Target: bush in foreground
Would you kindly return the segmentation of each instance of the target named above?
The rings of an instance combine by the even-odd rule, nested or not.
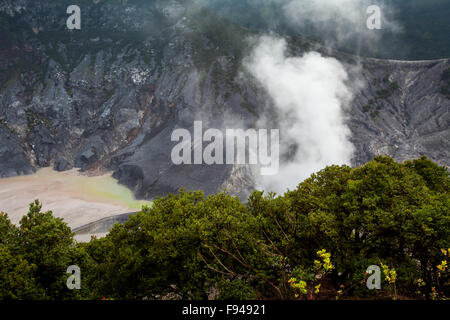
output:
[[[103,297],[121,299],[281,299],[392,298],[443,299],[450,295],[449,275],[447,262],[450,255],[450,204],[448,171],[424,158],[399,164],[388,157],[377,157],[373,161],[354,169],[347,166],[330,166],[300,183],[296,189],[279,196],[255,191],[245,204],[224,192],[206,197],[200,192],[184,192],[158,199],[122,225],[116,224],[105,238],[93,239],[88,243],[76,243],[70,230],[61,220],[52,216],[50,212],[42,213],[39,202],[34,203],[18,227],[11,225],[5,214],[0,216],[0,255],[1,279],[0,298],[23,299],[99,299]],[[66,267],[72,264],[79,265],[82,271],[82,289],[71,291],[65,287]],[[368,290],[365,284],[369,275],[365,272],[371,264],[381,267],[382,290]],[[14,281],[10,274],[22,275]]]

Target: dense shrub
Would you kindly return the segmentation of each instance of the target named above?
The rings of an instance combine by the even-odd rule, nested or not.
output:
[[[70,230],[61,219],[55,218],[48,212],[43,214],[39,203],[34,203],[18,227],[13,226],[4,214],[0,215],[0,258],[1,298],[48,298],[53,299],[76,298],[99,299],[103,297],[117,299],[245,299],[268,298],[274,299],[395,298],[443,298],[450,295],[448,264],[450,253],[450,204],[448,171],[424,158],[399,164],[388,157],[378,157],[361,167],[329,166],[299,184],[297,188],[279,196],[255,191],[245,204],[224,192],[206,197],[202,192],[180,192],[157,200],[122,225],[116,224],[106,237],[79,244],[75,243]],[[69,264],[78,264],[82,270],[82,290],[70,292],[65,286],[66,269]],[[365,283],[368,279],[367,267],[378,264],[382,270],[382,290],[368,290]],[[21,277],[13,280],[12,273],[20,273]]]
[[[5,213],[0,214],[0,267],[1,271],[0,278],[0,299],[68,299],[81,298],[87,288],[80,291],[70,291],[66,286],[67,276],[67,268],[71,265],[85,266],[85,261],[90,258],[83,253],[81,247],[77,247],[71,229],[59,218],[55,218],[51,211],[42,212],[40,203],[36,201],[30,205],[29,212],[21,219],[18,227],[12,225]]]

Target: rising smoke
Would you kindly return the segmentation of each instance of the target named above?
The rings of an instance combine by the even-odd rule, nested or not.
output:
[[[311,52],[299,57],[286,57],[286,40],[270,36],[265,36],[260,38],[250,57],[245,63],[247,69],[262,85],[273,100],[279,118],[282,137],[280,149],[281,154],[288,154],[293,143],[297,146],[296,151],[287,162],[283,163],[278,174],[273,176],[261,177],[261,188],[267,191],[283,192],[288,188],[293,188],[312,173],[332,164],[349,164],[354,150],[349,140],[350,132],[345,123],[344,111],[348,106],[352,96],[351,90],[344,84],[348,78],[347,73],[342,64],[333,58],[326,58],[315,52]]]
[[[325,57],[316,52],[310,52],[298,57],[287,56],[287,44],[284,39],[274,36],[262,36],[257,41],[252,53],[244,62],[245,67],[267,92],[272,100],[279,118],[281,137],[280,153],[290,156],[282,163],[278,175],[261,177],[260,186],[263,190],[281,193],[296,187],[298,183],[328,165],[350,164],[354,150],[354,147],[350,141],[351,132],[346,123],[346,112],[350,106],[355,88],[351,88],[348,83],[348,73],[344,65],[334,58]],[[376,42],[377,36],[372,36],[365,23],[367,5],[365,0],[293,0],[284,5],[285,14],[292,22],[313,24],[316,29],[322,30],[325,37],[328,29],[336,33],[327,44],[347,41],[349,34],[370,38]],[[396,24],[385,19],[388,24],[384,27],[396,28]]]

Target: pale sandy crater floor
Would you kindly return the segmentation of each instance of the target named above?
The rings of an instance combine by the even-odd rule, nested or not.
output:
[[[118,184],[116,180],[112,178],[111,173],[98,176],[89,176],[82,174],[76,169],[64,172],[57,172],[49,168],[42,168],[32,175],[0,179],[0,211],[6,212],[13,223],[18,224],[20,220],[28,211],[29,204],[38,198],[43,205],[43,210],[51,210],[55,216],[62,218],[72,229],[103,218],[124,213],[138,211],[144,205],[149,205],[151,202],[135,200],[131,191],[125,187]],[[90,235],[81,235],[76,237],[78,241],[86,241],[90,240]]]

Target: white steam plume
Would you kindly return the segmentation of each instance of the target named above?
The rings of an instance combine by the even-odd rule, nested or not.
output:
[[[259,40],[252,53],[244,63],[247,70],[256,78],[269,94],[273,101],[279,118],[281,138],[280,153],[288,154],[293,142],[298,147],[286,163],[282,163],[278,175],[261,177],[261,188],[266,191],[283,192],[288,188],[292,189],[312,173],[322,169],[327,165],[338,164],[350,164],[354,148],[349,140],[350,131],[345,122],[344,112],[352,98],[351,90],[347,87],[346,82],[348,75],[342,64],[335,59],[324,57],[315,52],[306,53],[301,57],[286,57],[287,45],[285,40],[269,36],[263,36]]]

